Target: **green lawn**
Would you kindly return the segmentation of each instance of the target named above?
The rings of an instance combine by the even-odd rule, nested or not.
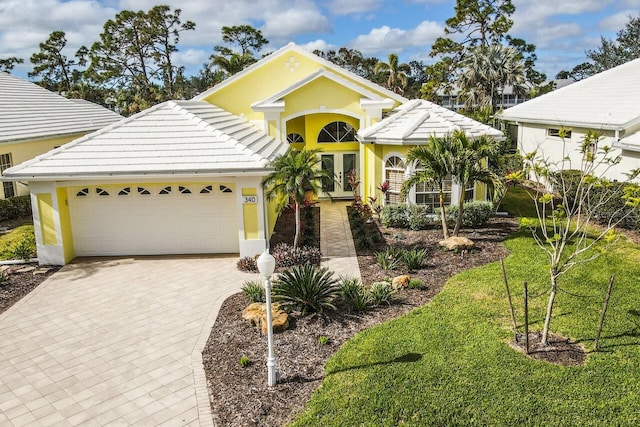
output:
[[[614,248],[586,267],[578,267],[561,279],[560,286],[573,293],[590,297],[584,298],[561,293],[557,299],[552,330],[579,341],[591,352],[609,275],[617,273],[612,299],[600,345],[601,351],[589,353],[585,366],[563,367],[532,360],[507,345],[513,336],[499,264],[495,263],[454,276],[431,303],[400,318],[366,330],[347,342],[326,365],[326,378],[294,425],[337,426],[365,425],[370,426],[534,425],[539,426],[640,425],[640,307],[638,279],[640,275],[640,248],[625,241],[619,241]],[[505,261],[518,309],[517,316],[522,319],[522,282],[528,280],[532,296],[540,292],[546,287],[545,257],[527,233],[515,234],[504,243],[512,253]],[[532,329],[541,329],[546,298],[540,297],[530,302]]]
[[[34,226],[31,224],[26,224],[15,228],[10,231],[6,234],[0,236],[0,260],[4,260],[13,258],[12,248],[19,243],[30,236],[34,236]]]

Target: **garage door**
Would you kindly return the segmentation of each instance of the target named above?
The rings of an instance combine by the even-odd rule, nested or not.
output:
[[[232,184],[201,183],[203,184],[94,186],[69,188],[69,201],[75,256],[120,255],[194,254],[203,253],[235,253],[239,252],[236,198]]]

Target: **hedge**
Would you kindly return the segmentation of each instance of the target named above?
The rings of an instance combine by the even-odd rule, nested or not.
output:
[[[30,197],[28,194],[23,196],[18,196],[6,199],[0,199],[0,221],[9,220],[25,217],[30,217],[32,213]]]

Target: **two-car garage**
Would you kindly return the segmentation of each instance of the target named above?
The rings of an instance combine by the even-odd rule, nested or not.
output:
[[[126,255],[191,254],[214,253],[235,253],[239,252],[237,204],[234,185],[228,183],[200,182],[202,183],[97,185],[67,188],[75,256]]]

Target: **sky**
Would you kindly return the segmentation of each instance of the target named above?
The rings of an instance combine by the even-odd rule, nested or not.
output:
[[[183,33],[175,57],[177,64],[185,66],[187,75],[197,74],[212,53],[215,45],[221,44],[221,26],[248,24],[259,29],[270,42],[264,53],[294,42],[308,49],[335,49],[343,46],[360,50],[366,55],[385,60],[391,52],[399,54],[401,61],[420,60],[429,63],[435,61],[428,54],[436,37],[444,35],[445,20],[454,15],[455,0],[163,0],[0,0],[0,58],[16,56],[26,61],[12,72],[24,78],[32,68],[29,58],[52,31],[63,30],[68,40],[66,55],[71,58],[78,48],[98,40],[105,22],[121,10],[148,10],[158,3],[182,9],[181,19],[196,22],[196,30]],[[640,15],[640,0],[512,0],[517,10],[512,17],[514,23],[510,34],[537,45],[537,68],[552,79],[559,70],[570,69],[586,60],[585,51],[600,46],[600,37],[614,38],[630,17]]]

